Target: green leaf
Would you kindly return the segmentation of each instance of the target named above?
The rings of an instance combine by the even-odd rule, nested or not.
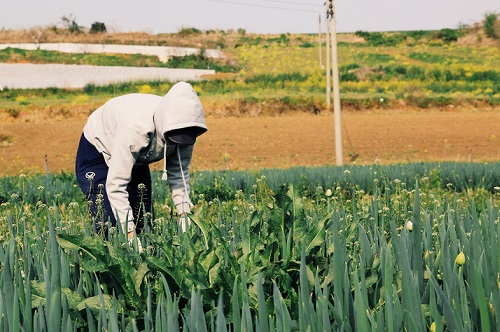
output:
[[[446,322],[447,329],[450,331],[462,331],[459,328],[458,323],[454,314],[454,311],[447,297],[440,287],[434,275],[431,275],[431,281],[437,294],[442,302],[443,312],[444,318]]]
[[[235,327],[241,326],[241,318],[240,305],[238,293],[238,283],[237,278],[235,278],[233,287],[232,298],[232,304],[231,302],[232,310],[232,322]]]
[[[355,310],[356,324],[356,331],[370,331],[370,326],[369,322],[367,318],[367,313],[369,309],[364,301],[364,297],[363,294],[366,294],[367,290],[365,288],[361,289],[361,284],[359,281],[358,275],[359,271],[355,271],[354,276],[354,288],[355,292],[354,301],[356,312]]]
[[[383,278],[385,293],[385,311],[386,327],[387,331],[391,332],[395,330],[394,326],[393,305],[394,307],[392,295],[393,285],[393,278],[392,245],[388,244],[383,252]]]
[[[6,306],[7,326],[13,326],[14,322],[12,321],[14,314],[12,304],[14,303],[15,293],[15,288],[13,284],[14,276],[13,277],[14,267],[13,263],[17,261],[15,247],[15,241],[13,237],[8,245],[6,252],[5,259],[4,263],[1,270],[0,279],[0,285],[2,285],[2,290],[5,300]]]
[[[215,251],[203,251],[205,252],[201,252],[199,256],[201,256],[199,260],[200,265],[204,270],[207,274],[210,269],[218,260]]]
[[[484,288],[482,283],[482,279],[481,275],[478,270],[475,262],[471,262],[470,266],[471,266],[472,282],[478,301],[477,306],[478,304],[479,309],[481,325],[481,329],[484,331],[491,331],[491,325],[489,319],[488,307],[486,295],[484,291]]]
[[[216,332],[227,332],[226,321],[225,314],[224,316],[223,299],[223,294],[224,293],[220,292],[219,295],[217,307],[216,322]]]
[[[201,232],[202,232],[205,243],[205,249],[208,249],[208,243],[210,224],[208,224],[205,220],[205,222],[200,220],[198,215],[194,214],[188,214],[189,219],[200,228]]]
[[[219,272],[222,270],[221,267],[220,262],[218,262],[211,268],[210,269],[208,273],[208,276],[210,288],[216,286],[217,284]]]
[[[49,237],[50,259],[50,263],[47,255],[47,264],[48,266],[47,275],[44,276],[47,283],[47,292],[46,296],[47,304],[47,324],[48,329],[53,331],[61,329],[61,287],[60,274],[61,268],[59,247],[56,238],[55,227],[49,216],[48,224],[49,226]]]
[[[264,332],[268,332],[269,330],[269,326],[267,316],[267,309],[265,297],[263,287],[263,283],[260,272],[258,275],[257,282],[257,303],[258,319],[260,330],[260,331]]]
[[[94,312],[98,313],[101,309],[101,295],[95,295],[97,296],[90,297],[83,300],[77,305],[77,309],[80,311],[85,309],[87,307]],[[111,307],[113,302],[112,300],[112,296],[110,295],[102,295],[102,299],[104,300],[105,308],[109,308]]]
[[[305,253],[308,254],[313,248],[324,245],[325,237],[325,221],[330,220],[333,215],[334,211],[332,211],[322,218],[316,223],[312,226],[306,236],[306,241]]]
[[[142,295],[141,286],[143,284],[146,274],[150,271],[148,267],[146,262],[143,262],[139,267],[136,273],[135,278],[135,289],[138,295],[140,296]]]

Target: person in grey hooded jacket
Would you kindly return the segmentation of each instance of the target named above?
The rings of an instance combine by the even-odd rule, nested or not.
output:
[[[87,197],[96,232],[105,231],[108,220],[113,227],[118,222],[131,239],[136,233],[136,227],[141,231],[143,212],[152,212],[151,191],[151,180],[149,164],[164,159],[163,181],[167,179],[178,215],[189,213],[192,205],[189,195],[189,169],[193,151],[193,146],[197,137],[207,131],[202,104],[192,86],[185,82],[179,82],[172,87],[165,96],[146,94],[129,94],[111,99],[91,114],[83,130],[78,149],[75,168],[78,181],[83,192]]]

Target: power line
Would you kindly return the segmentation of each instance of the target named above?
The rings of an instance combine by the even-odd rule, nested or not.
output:
[[[322,5],[306,3],[298,2],[293,2],[281,0],[259,0],[262,1],[268,2],[281,3],[295,5],[306,6],[315,7],[322,6]]]
[[[318,11],[309,10],[303,9],[292,8],[280,7],[268,6],[262,5],[252,4],[222,0],[209,0],[207,1],[215,2],[231,4],[236,5],[251,7],[267,8],[272,9],[285,10],[292,11],[305,12],[318,13]]]

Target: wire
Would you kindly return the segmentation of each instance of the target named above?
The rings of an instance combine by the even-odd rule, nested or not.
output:
[[[305,12],[318,13],[318,11],[299,9],[289,8],[260,5],[252,4],[223,0],[208,0],[208,1],[224,3],[236,5],[238,5],[250,7],[255,7],[266,8],[282,10]]]
[[[301,3],[297,2],[293,2],[280,0],[259,0],[262,1],[268,2],[281,3],[295,5],[305,6],[316,7],[321,6],[323,5]]]

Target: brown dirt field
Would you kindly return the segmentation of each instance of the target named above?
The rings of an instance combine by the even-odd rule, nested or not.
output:
[[[500,111],[490,110],[441,111],[437,110],[413,111],[383,110],[359,112],[342,112],[342,129],[344,164],[372,164],[377,161],[383,164],[402,162],[451,161],[500,161]],[[268,117],[207,117],[208,132],[200,138],[196,144],[192,170],[198,170],[285,168],[303,166],[335,165],[334,122],[333,113],[319,115],[309,114],[299,114]],[[43,172],[47,169],[52,172],[73,171],[74,156],[85,119],[71,118],[67,119],[40,119],[27,122],[15,121],[0,123],[0,175],[13,175],[35,171]],[[155,168],[162,166],[158,163]]]

